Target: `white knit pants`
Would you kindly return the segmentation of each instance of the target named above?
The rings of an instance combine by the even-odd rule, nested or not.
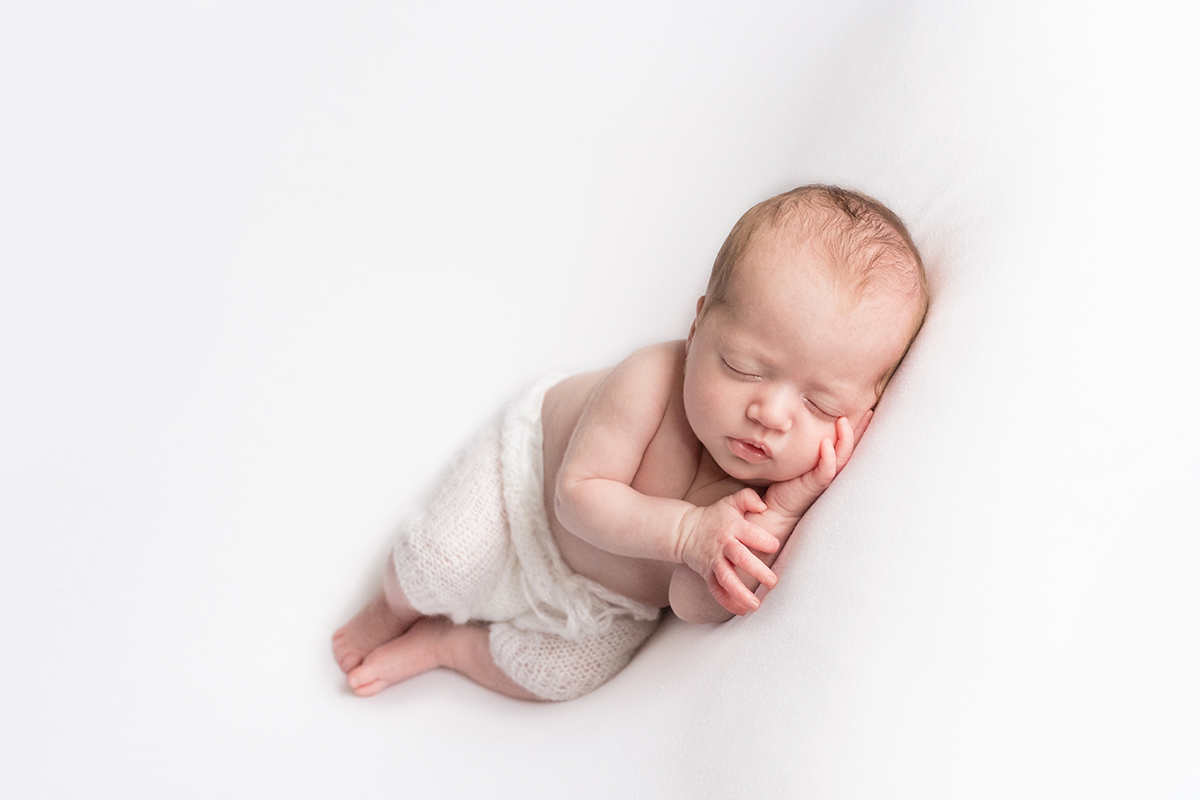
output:
[[[544,505],[541,410],[544,393],[557,379],[548,377],[507,408],[501,416],[478,432],[456,456],[422,510],[401,530],[392,557],[400,584],[412,605],[423,614],[446,616],[458,624],[473,620],[490,623],[489,643],[494,662],[515,682],[545,700],[567,700],[594,690],[622,669],[657,625],[659,610],[617,594],[574,572],[564,563],[551,534]]]

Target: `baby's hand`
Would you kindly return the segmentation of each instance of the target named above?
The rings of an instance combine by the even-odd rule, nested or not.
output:
[[[873,410],[866,412],[857,430],[852,429],[847,417],[839,417],[835,426],[837,440],[833,443],[827,438],[822,441],[818,463],[812,470],[796,478],[771,485],[766,494],[766,504],[772,510],[782,515],[799,519],[825,490],[850,459],[857,441],[865,431],[873,414]]]
[[[765,511],[768,507],[752,488],[746,488],[707,507],[696,507],[685,516],[680,537],[680,553],[682,562],[704,578],[711,594],[723,607],[734,614],[742,615],[759,607],[760,601],[745,585],[734,568],[740,568],[763,584],[773,588],[777,580],[775,574],[750,549],[772,554],[779,546],[778,540],[758,526],[746,521],[745,514]]]

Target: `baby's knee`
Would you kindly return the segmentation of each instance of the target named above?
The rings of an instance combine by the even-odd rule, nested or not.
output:
[[[657,626],[657,621],[624,619],[616,621],[607,633],[575,641],[555,634],[518,630],[507,624],[495,624],[490,627],[489,650],[495,665],[515,682],[541,699],[559,701],[574,699],[591,692],[611,679],[627,665],[636,651]]]

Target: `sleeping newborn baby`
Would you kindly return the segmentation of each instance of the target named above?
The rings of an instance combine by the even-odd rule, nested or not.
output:
[[[497,692],[523,699],[565,700],[590,692],[621,670],[657,625],[661,609],[668,606],[685,621],[718,622],[758,608],[757,586],[775,586],[772,562],[801,517],[845,465],[869,423],[880,395],[924,320],[928,299],[921,258],[902,222],[880,202],[834,186],[808,186],[765,200],[741,217],[721,248],[686,339],[646,347],[610,369],[539,381],[462,449],[419,514],[404,527],[385,572],[382,591],[333,637],[334,655],[355,695],[366,696],[437,666],[448,667]]]

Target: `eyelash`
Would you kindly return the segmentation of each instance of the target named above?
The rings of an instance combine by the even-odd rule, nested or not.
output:
[[[836,420],[836,416],[825,411],[816,405],[811,400],[807,400],[808,405],[819,415],[827,419]]]
[[[748,378],[758,378],[758,375],[741,371],[734,367],[726,360],[722,357],[722,361],[725,367],[732,372],[737,375]]]
[[[820,416],[826,419],[832,420],[836,420],[838,416],[825,411],[810,400],[804,401]],[[722,362],[727,369],[737,375],[747,378],[758,378],[759,376],[739,370],[734,367],[726,360],[722,358]]]

